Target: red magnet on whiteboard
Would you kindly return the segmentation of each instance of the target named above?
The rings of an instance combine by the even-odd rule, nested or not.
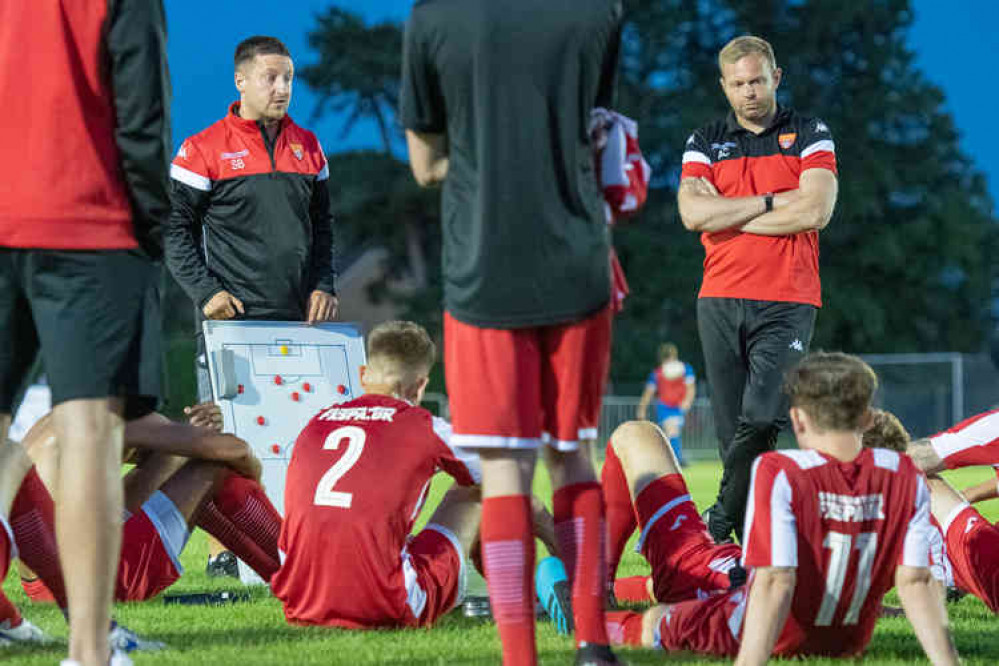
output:
[[[281,385],[283,384],[283,380],[281,376],[280,375],[276,375],[273,380],[275,385]]]
[[[245,389],[244,386],[245,385],[239,384],[237,388],[237,393],[239,394],[243,394]]]
[[[340,384],[342,385],[338,385],[337,390],[341,395],[345,395],[347,393],[347,389],[344,385]]]
[[[310,383],[306,382],[307,383],[304,383],[302,387],[305,392],[311,392],[312,388]]]
[[[257,424],[261,426],[265,425],[266,421],[265,417],[263,416],[258,416],[256,420]]]
[[[300,394],[297,392],[293,392],[291,395],[291,399],[296,402],[300,400]]]
[[[281,450],[280,446],[277,444],[273,444],[271,447],[271,451],[275,454],[279,454]]]

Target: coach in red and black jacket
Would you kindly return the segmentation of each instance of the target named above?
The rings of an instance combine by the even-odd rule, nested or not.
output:
[[[727,117],[696,130],[686,142],[678,201],[681,218],[687,230],[700,232],[705,252],[704,275],[697,306],[698,328],[704,354],[716,427],[725,469],[717,502],[709,514],[709,528],[715,540],[725,540],[733,530],[741,536],[752,463],[758,454],[774,447],[779,429],[788,423],[788,403],[781,390],[784,373],[808,352],[817,310],[822,305],[819,272],[819,231],[829,223],[837,195],[835,147],[828,127],[818,118],[804,116],[777,104],[776,91],[782,77],[770,45],[756,36],[734,38],[719,54],[721,85],[732,109]]]
[[[183,142],[171,166],[172,209],[166,235],[166,252],[169,269],[206,318],[327,321],[333,319],[337,309],[328,164],[316,136],[295,124],[287,114],[294,66],[285,45],[272,37],[251,37],[236,47],[235,78],[241,101],[232,105],[224,118]]]

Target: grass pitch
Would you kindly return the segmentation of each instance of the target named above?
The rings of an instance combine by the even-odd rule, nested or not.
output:
[[[147,637],[165,641],[170,648],[163,652],[132,655],[137,665],[182,665],[203,664],[243,666],[297,664],[406,664],[410,665],[499,664],[501,651],[493,623],[464,617],[459,611],[451,614],[432,630],[354,632],[290,627],[284,623],[280,605],[263,587],[251,588],[252,600],[221,607],[164,605],[162,598],[139,604],[118,604],[115,614],[120,621]],[[999,664],[999,622],[980,601],[969,596],[949,607],[954,634],[961,655],[968,664]],[[864,662],[874,664],[906,664],[926,662],[906,619],[881,619]],[[211,580],[204,573],[207,545],[203,534],[196,531],[182,558],[186,573],[167,594],[242,589],[240,583]],[[67,629],[61,615],[53,606],[28,602],[12,572],[5,584],[5,591],[29,619],[64,641]],[[543,664],[571,664],[574,652],[571,638],[557,635],[549,621],[538,621],[539,656]],[[705,507],[712,499],[721,470],[717,463],[696,463],[684,472],[697,506]],[[65,643],[47,649],[0,649],[0,662],[28,666],[57,663],[66,650]],[[619,653],[631,664],[674,663],[727,663],[682,653],[675,654],[622,648]],[[960,488],[990,477],[991,471],[975,468],[947,475]],[[647,573],[647,567],[641,557],[628,549],[618,575]],[[450,481],[438,477],[425,517]],[[999,500],[978,507],[992,521],[999,520]],[[539,473],[535,488],[543,497],[550,495],[547,475]],[[845,663],[832,660],[807,660],[811,663]]]

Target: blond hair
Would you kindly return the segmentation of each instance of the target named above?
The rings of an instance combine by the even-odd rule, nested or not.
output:
[[[869,448],[885,448],[900,452],[905,452],[911,439],[908,432],[896,416],[890,412],[878,409],[874,410],[872,426],[864,432],[862,442],[863,446]]]
[[[770,43],[763,39],[752,35],[744,35],[731,40],[719,51],[718,60],[719,70],[723,72],[723,65],[732,64],[749,55],[760,55],[770,66],[770,70],[774,71],[777,66],[774,51]]]
[[[429,375],[436,358],[436,346],[425,329],[420,325],[410,321],[388,321],[377,326],[369,334],[367,348],[367,366],[380,375],[381,381],[406,389]]]
[[[839,352],[817,352],[808,355],[796,366],[789,371],[785,383],[785,390],[790,399],[790,405],[805,410],[820,430],[851,431],[859,430],[863,425],[877,387],[877,378],[871,367],[858,357]]]

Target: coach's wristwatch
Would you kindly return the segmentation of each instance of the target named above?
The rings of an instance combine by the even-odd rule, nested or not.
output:
[[[765,203],[765,212],[768,213],[774,211],[774,193],[770,192],[763,195]]]

